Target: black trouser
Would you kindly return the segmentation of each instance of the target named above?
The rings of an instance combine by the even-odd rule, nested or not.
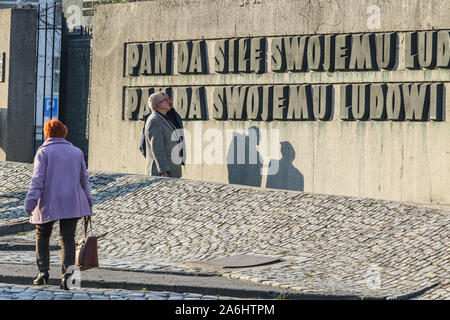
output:
[[[75,218],[71,219],[65,219],[59,220],[60,230],[60,237],[62,261],[61,268],[61,276],[64,277],[70,265],[75,265],[75,235],[77,223],[80,218]],[[50,260],[49,243],[55,221],[42,224],[36,224],[36,258],[37,266],[39,271],[50,270]]]

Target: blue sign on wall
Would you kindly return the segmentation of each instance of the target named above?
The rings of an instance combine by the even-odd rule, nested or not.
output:
[[[45,108],[44,113],[44,123],[45,123],[49,120],[54,119],[58,119],[58,98],[53,98],[53,107],[51,104],[52,98],[45,98],[44,101]],[[51,113],[51,117],[50,119],[50,115]],[[49,111],[51,110],[52,112]]]

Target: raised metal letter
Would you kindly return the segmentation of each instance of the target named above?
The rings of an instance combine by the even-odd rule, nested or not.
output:
[[[271,86],[263,86],[262,89],[263,96],[262,103],[262,110],[261,119],[264,121],[271,121],[273,118],[272,112],[273,110],[272,105],[273,107],[273,87]]]
[[[228,119],[241,120],[246,120],[246,114],[245,101],[247,89],[246,87],[226,87],[225,92],[226,90],[226,99],[227,105]]]
[[[216,87],[214,88],[213,99],[213,118],[217,120],[226,120],[227,118],[227,114],[225,96],[225,87]]]
[[[276,120],[285,120],[286,118],[287,110],[286,110],[288,100],[287,98],[289,94],[289,87],[287,86],[275,86],[273,92],[273,119]]]
[[[335,54],[335,37],[332,35],[325,35],[324,38],[324,55],[323,70],[326,71],[330,71],[330,72],[334,70]]]
[[[139,109],[138,116],[138,120],[143,120],[144,116],[148,113],[150,112],[150,108],[148,104],[148,99],[151,94],[154,93],[154,88],[141,88],[141,95]]]
[[[335,39],[335,70],[347,70],[348,68],[348,53],[350,45],[350,35],[337,35]]]
[[[312,85],[313,91],[313,110],[315,118],[323,121],[330,120],[332,109],[332,85]]]
[[[370,85],[370,120],[386,120],[385,98],[387,87],[386,85],[376,84],[372,84],[374,85]]]
[[[142,49],[142,45],[138,44],[128,44],[127,49],[127,75],[133,76],[137,76],[138,74]]]
[[[311,85],[302,85],[300,86],[289,86],[289,96],[288,109],[286,119],[289,120],[314,120],[313,111],[313,104],[311,90]]]
[[[271,70],[275,72],[284,72],[286,69],[286,60],[283,45],[283,38],[274,38],[271,42],[271,54],[272,52],[271,61]]]
[[[238,71],[241,72],[248,72],[249,70],[250,61],[249,46],[250,39],[239,39],[238,42]]]
[[[382,33],[380,34],[376,34],[376,49],[377,63],[380,68],[387,70],[391,70],[395,67],[396,53],[397,53],[396,49],[396,45],[397,33]]]
[[[400,86],[399,84],[388,84],[386,96],[386,105],[387,119],[397,121],[404,119],[404,111],[402,98]]]
[[[444,100],[443,96],[444,86],[442,83],[435,83],[430,85],[430,119],[434,121],[444,121]]]
[[[191,88],[186,88],[181,87],[177,88],[177,102],[176,109],[182,119],[188,119],[189,103],[192,91]]]
[[[261,118],[262,87],[258,87],[254,86],[248,89],[247,96],[247,115],[249,120],[260,120]]]
[[[308,37],[304,36],[297,36],[295,37],[289,37],[283,38],[283,41],[286,54],[285,57],[287,70],[295,72],[298,71],[306,71],[306,48]]]
[[[148,75],[152,74],[151,52],[151,47],[153,47],[153,45],[149,43],[145,43],[141,45],[142,47],[142,56],[141,54],[139,73],[141,75]]]
[[[418,59],[420,67],[431,69],[435,67],[436,63],[436,43],[437,33],[434,31],[423,31],[418,33]]]
[[[405,115],[407,120],[413,120],[424,121],[428,120],[429,110],[429,84],[416,84],[403,84],[402,87],[403,98],[405,111]]]
[[[370,93],[369,88],[369,84],[354,84],[352,90],[352,113],[354,118],[358,120],[367,120],[369,116],[369,97]]]
[[[187,73],[189,69],[187,68],[189,67],[190,55],[192,44],[191,42],[179,42],[177,46],[178,46],[177,63],[177,69],[178,73],[183,74]]]
[[[352,85],[341,85],[340,88],[340,119],[345,120],[354,120],[352,113],[351,98],[352,100]]]
[[[139,105],[141,93],[141,89],[132,88],[128,88],[127,87],[126,92],[127,100],[126,98],[127,103],[125,107],[125,115],[127,119],[132,120],[137,120],[139,109]]]
[[[419,67],[417,53],[417,33],[415,32],[408,32],[406,33],[405,34],[405,67],[408,69],[418,69]]]
[[[154,62],[154,74],[160,74],[164,75],[173,73],[171,69],[172,63],[172,43],[168,42],[162,43],[155,43],[154,46],[155,55]]]
[[[189,69],[189,73],[194,74],[202,74],[206,73],[207,70],[206,65],[206,56],[205,41],[201,40],[202,41],[192,41],[192,47],[190,61]]]
[[[217,40],[215,43],[215,72],[220,73],[228,73],[228,41],[226,40]]]
[[[318,71],[322,70],[323,56],[323,36],[311,36],[308,40],[307,51],[308,65],[309,69],[314,71]]]
[[[376,63],[374,52],[374,34],[365,34],[363,35],[352,35],[352,46],[349,67],[350,70],[370,70],[374,69],[372,61]]]
[[[205,98],[205,88],[203,87],[196,87],[192,88],[192,94],[189,109],[189,119],[192,120],[208,120],[207,118],[207,114]]]
[[[253,38],[255,39],[251,39],[250,46],[250,71],[256,73],[262,73],[265,71],[266,53],[265,47],[266,39],[264,38]]]
[[[442,31],[438,31],[437,41],[437,66],[441,68],[450,68],[450,31],[446,30]]]

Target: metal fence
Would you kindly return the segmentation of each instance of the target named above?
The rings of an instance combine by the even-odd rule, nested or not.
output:
[[[58,118],[59,104],[59,87],[62,31],[61,24],[61,2],[50,2],[46,1],[45,4],[37,4],[38,17],[37,26],[36,86],[35,103],[35,121],[34,148],[35,152],[44,141],[43,126],[45,122],[51,119]]]

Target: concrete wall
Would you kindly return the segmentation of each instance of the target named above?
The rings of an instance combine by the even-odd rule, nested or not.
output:
[[[132,87],[172,88],[177,101],[177,87],[205,86],[206,94],[208,121],[184,121],[186,129],[192,136],[192,147],[187,149],[192,161],[183,169],[183,177],[193,179],[313,192],[421,202],[450,203],[450,126],[448,118],[450,107],[449,89],[450,75],[449,69],[441,68],[410,70],[405,67],[405,39],[407,31],[434,30],[449,30],[450,22],[445,13],[450,10],[449,1],[294,1],[271,1],[193,0],[189,1],[159,1],[98,6],[94,20],[94,30],[89,145],[89,168],[94,169],[144,174],[145,161],[138,149],[139,139],[143,125],[143,121],[129,121],[126,116],[126,89]],[[382,71],[289,72],[279,73],[271,71],[271,41],[283,36],[367,33],[396,32],[398,36],[397,47],[398,57],[394,70]],[[218,86],[294,85],[295,84],[332,84],[334,105],[332,121],[265,121],[215,120],[213,104],[214,89]],[[445,88],[444,121],[344,121],[340,117],[340,105],[341,85],[367,83],[442,83]],[[172,76],[128,76],[126,58],[127,44],[157,41],[173,42],[175,56],[179,45],[186,40],[206,40],[207,57],[207,74],[193,75],[179,74],[175,57]],[[267,41],[267,72],[261,73],[218,74],[214,70],[216,40],[243,38],[265,37]],[[260,144],[258,151],[264,156],[264,167],[274,160],[279,160],[280,170],[274,175],[258,175],[260,165],[225,165],[230,143],[225,136],[226,131],[247,134],[251,126],[268,133],[267,149],[275,152],[264,154]],[[221,164],[208,164],[204,156],[211,143],[205,140],[209,129],[219,129],[223,134]],[[275,132],[279,132],[279,138],[271,142]]]
[[[6,160],[24,162],[32,162],[34,157],[33,142],[34,114],[34,104],[36,76],[35,72],[36,60],[36,34],[37,16],[35,10],[27,9],[6,9],[0,11],[0,52],[5,52],[6,60],[4,75],[4,82],[0,82],[0,160]]]
[[[4,60],[2,75],[0,75],[0,159],[5,160],[6,158],[6,142],[8,101],[8,91],[9,73],[9,69],[8,64],[10,53],[9,55],[10,32],[11,10],[0,10],[0,21],[1,25],[0,40],[0,59]]]

